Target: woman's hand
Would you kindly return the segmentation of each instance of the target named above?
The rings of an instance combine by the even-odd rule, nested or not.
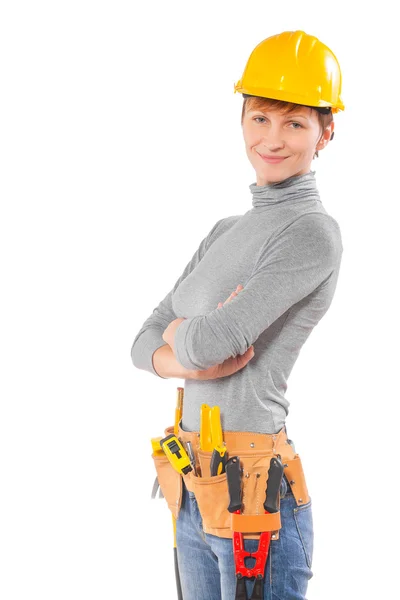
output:
[[[189,370],[182,368],[182,372],[181,377],[185,379],[206,380],[221,378],[231,375],[243,368],[254,356],[254,348],[252,344],[243,355],[239,355],[226,359],[223,363],[213,366],[206,370]],[[171,348],[174,353],[174,340],[175,332],[180,323],[186,319],[183,318],[177,318],[170,323],[163,333],[162,338]],[[223,302],[218,303],[217,309],[220,308],[225,304],[233,299],[237,294],[245,288],[239,284],[234,292]]]
[[[176,330],[180,324],[186,318],[177,318],[172,321],[164,331],[162,335],[162,338],[171,348],[174,352],[174,339]],[[224,303],[219,303],[217,308],[221,308],[224,304],[230,301],[233,297],[237,296],[237,292],[239,292],[244,288],[239,284],[236,289],[227,299]]]
[[[244,289],[242,285],[240,284],[239,284],[236,289],[227,299],[224,303],[219,302],[217,308],[221,308],[222,306],[228,302],[234,297],[238,295],[238,292],[242,291]]]
[[[164,331],[162,335],[162,339],[170,346],[174,353],[174,339],[176,330],[180,324],[182,322],[186,319],[184,318],[177,318],[172,321]]]
[[[242,355],[238,355],[235,357],[231,357],[227,359],[221,364],[213,366],[206,370],[201,370],[191,371],[192,375],[190,378],[198,380],[207,380],[225,377],[231,375],[244,367],[254,356],[254,349],[253,345]],[[234,292],[228,297],[224,303],[219,302],[217,308],[221,308],[225,304],[233,299],[238,293],[244,289],[242,285],[239,284]]]
[[[231,357],[227,359],[221,364],[213,366],[206,370],[190,371],[191,375],[187,378],[198,380],[207,380],[221,378],[232,375],[247,365],[247,363],[254,357],[254,347],[250,346],[248,350],[242,355],[238,355],[235,357]]]

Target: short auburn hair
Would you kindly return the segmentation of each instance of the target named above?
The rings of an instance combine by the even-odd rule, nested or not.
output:
[[[241,123],[243,126],[243,121],[246,110],[261,110],[265,109],[274,110],[285,114],[290,113],[305,105],[274,99],[255,96],[244,97],[242,110]],[[333,116],[332,111],[325,113],[321,112],[317,107],[307,107],[317,112],[318,119],[321,130],[322,133],[328,125],[333,121]],[[318,151],[316,151],[314,156],[318,157]]]

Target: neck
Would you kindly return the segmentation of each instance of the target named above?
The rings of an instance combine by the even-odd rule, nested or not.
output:
[[[320,200],[319,194],[316,186],[315,171],[310,171],[300,175],[294,175],[282,181],[274,183],[270,183],[263,185],[259,185],[255,182],[249,186],[252,196],[252,204],[254,209],[258,209],[286,202],[298,202],[311,199]]]

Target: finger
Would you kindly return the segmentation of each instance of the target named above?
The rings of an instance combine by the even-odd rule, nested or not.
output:
[[[232,293],[227,300],[227,302],[231,300],[233,298],[237,296],[240,291],[242,291],[243,287],[241,289],[237,289],[237,291],[232,292]]]
[[[243,368],[254,356],[254,350],[251,346],[243,355],[238,356],[239,368]]]
[[[249,347],[242,356],[245,356],[250,355],[250,357],[254,356],[254,347],[253,345]]]
[[[234,358],[233,358],[222,365],[224,374],[223,376],[230,375],[245,367],[250,360],[254,357],[254,347],[252,346],[242,355],[238,355]]]
[[[242,285],[240,284],[239,284],[234,292],[231,293],[231,294],[226,300],[223,304],[224,304],[230,301],[232,298],[237,296],[239,292],[243,290],[244,289]]]
[[[236,292],[232,292],[232,293],[227,299],[225,302],[225,303],[230,301],[233,297],[237,296],[237,293]]]

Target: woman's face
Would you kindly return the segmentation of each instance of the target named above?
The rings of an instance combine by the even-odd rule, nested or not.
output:
[[[245,112],[242,126],[247,155],[256,172],[257,185],[261,186],[271,183],[279,182],[292,176],[304,174],[310,171],[313,158],[316,150],[320,150],[327,145],[334,127],[334,121],[327,127],[322,135],[317,113],[309,107],[299,106],[298,110],[290,114],[267,110],[249,110]],[[267,162],[263,157],[267,156],[286,157],[281,162]]]

